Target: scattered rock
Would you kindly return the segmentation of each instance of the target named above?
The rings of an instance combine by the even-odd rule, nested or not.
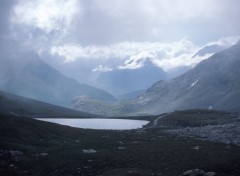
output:
[[[217,174],[214,172],[209,172],[205,173],[205,176],[215,176]]]
[[[184,137],[188,137],[199,138],[203,140],[207,140],[215,142],[221,142],[226,144],[230,144],[239,145],[240,147],[240,122],[233,122],[233,123],[218,125],[211,125],[200,127],[187,127],[182,129],[166,130],[168,132],[172,134],[176,134]]]
[[[200,149],[200,146],[196,146],[191,149],[198,150]]]
[[[109,136],[102,136],[102,138],[109,138]]]
[[[203,170],[199,169],[192,169],[194,170],[189,170],[183,173],[181,176],[215,176],[216,175],[215,172],[209,172],[205,173]]]
[[[19,151],[9,151],[12,156],[19,156],[23,155],[23,152]]]
[[[17,162],[21,161],[21,157],[23,154],[24,153],[20,151],[4,150],[0,150],[0,160],[6,160],[10,161]]]
[[[48,153],[42,153],[38,154],[38,156],[45,157],[49,155]]]
[[[139,141],[133,141],[132,144],[139,144]]]
[[[10,164],[9,167],[13,168],[14,166],[14,164]]]
[[[118,150],[125,150],[127,148],[125,147],[118,147]]]
[[[96,153],[97,151],[93,149],[83,149],[83,153],[88,153],[88,154],[92,153]]]
[[[150,141],[156,141],[158,139],[154,138],[151,138]]]
[[[138,171],[132,170],[133,171],[128,171],[127,175],[130,176],[140,176],[140,173]]]

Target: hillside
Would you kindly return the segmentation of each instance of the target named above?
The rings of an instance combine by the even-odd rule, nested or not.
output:
[[[95,115],[86,113],[54,105],[46,103],[31,99],[19,96],[12,94],[6,92],[0,91],[0,110],[1,114],[9,114],[17,116],[38,117],[76,117],[81,118],[98,117]]]
[[[40,59],[37,55],[30,52],[20,52],[16,54],[11,54],[6,52],[2,52],[0,56],[0,89],[6,91],[19,95],[58,105],[62,106],[69,107],[71,102],[75,97],[83,95],[87,95],[103,101],[113,101],[114,97],[108,93],[104,91],[90,86],[85,84],[80,83],[75,80],[66,77]]]

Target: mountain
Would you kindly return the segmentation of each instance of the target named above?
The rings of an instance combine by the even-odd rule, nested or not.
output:
[[[111,116],[113,113],[115,105],[118,102],[106,102],[98,100],[88,96],[78,96],[80,97],[76,97],[71,103],[73,109],[80,111],[89,112],[87,113],[95,114],[103,116]]]
[[[166,78],[166,74],[163,69],[158,67],[149,59],[144,58],[143,62],[141,59],[141,66],[134,68],[126,68],[128,67],[123,68],[115,69],[111,71],[101,73],[97,80],[97,81],[100,86],[101,84],[103,89],[108,91],[116,95],[124,94],[130,92],[143,89],[146,89],[154,83],[160,79],[164,79]]]
[[[31,99],[12,94],[6,92],[0,91],[0,110],[1,114],[8,114],[17,116],[40,117],[74,117],[83,118],[98,117],[95,115],[91,114],[74,110],[54,105],[46,103]]]
[[[25,53],[16,53],[18,54],[1,53],[0,58],[0,90],[7,91],[19,95],[62,106],[68,107],[73,99],[78,96],[87,95],[103,101],[112,101],[114,100],[113,96],[108,93],[104,91],[90,86],[85,84],[80,83],[75,80],[66,77],[43,61],[35,54],[31,52]]]
[[[201,108],[206,109],[206,108],[231,111],[240,111],[240,68],[240,40],[238,43],[230,48],[215,54],[209,58],[199,63],[196,67],[182,75],[170,80],[163,81],[159,81],[149,88],[145,93],[134,100],[127,102],[124,107],[121,107],[121,112],[125,113],[146,114],[157,114],[176,110]]]
[[[122,94],[117,96],[116,98],[119,100],[134,99],[143,94],[146,90],[144,89],[140,90],[138,90],[126,93],[127,94]]]
[[[193,58],[197,56],[203,56],[207,54],[213,54],[217,52],[219,52],[227,48],[227,46],[217,45],[219,44],[212,44],[214,45],[209,45],[204,47],[197,52],[193,57]]]

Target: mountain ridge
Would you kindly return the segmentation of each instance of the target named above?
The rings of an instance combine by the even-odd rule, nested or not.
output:
[[[160,76],[162,79],[166,79],[167,75],[165,71],[161,68],[152,63],[149,59],[145,59],[143,63],[138,63],[139,67],[132,69],[134,68],[122,68],[113,70],[109,72],[105,72],[101,73],[97,80],[99,84],[99,85],[103,85],[102,88],[117,95],[124,94],[138,90],[146,89],[159,79]]]
[[[68,107],[70,107],[70,104],[73,99],[78,96],[85,95],[91,96],[97,99],[105,101],[114,101],[114,97],[105,91],[93,87],[86,84],[80,83],[73,79],[66,77],[39,58],[37,55],[31,52],[29,52],[22,54],[8,55],[8,53],[4,55],[2,54],[0,67],[0,71],[1,75],[0,78],[1,82],[0,85],[0,89],[23,96],[58,105]]]
[[[0,110],[1,114],[7,114],[17,116],[21,116],[34,118],[39,117],[43,118],[44,117],[55,117],[59,118],[64,117],[79,118],[83,118],[100,117],[96,115],[70,109],[47,103],[32,99],[16,95],[11,93],[5,92],[0,90]]]
[[[144,94],[133,101],[132,104],[136,104],[134,109],[139,108],[144,108],[145,110],[141,112],[145,112],[159,113],[171,111],[179,109],[207,108],[211,106],[217,109],[221,110],[240,111],[240,105],[239,101],[240,96],[240,92],[238,88],[240,85],[240,73],[239,69],[240,65],[240,41],[237,44],[228,49],[219,52],[215,54],[209,58],[201,62],[193,69],[187,72],[182,75],[170,80],[164,81],[160,81],[156,83],[145,92]]]

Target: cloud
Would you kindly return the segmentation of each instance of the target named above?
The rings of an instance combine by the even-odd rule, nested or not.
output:
[[[112,68],[101,66],[103,65],[100,65],[98,66],[91,71],[94,72],[108,72],[114,70]]]
[[[167,0],[113,0],[105,0],[104,2],[96,0],[90,0],[88,1],[83,1],[82,5],[84,9],[84,14],[81,19],[76,21],[78,28],[76,28],[75,36],[84,46],[93,45],[106,45],[125,41],[134,42],[142,42],[146,41],[153,42],[173,42],[185,37],[196,43],[205,43],[211,40],[215,40],[223,36],[234,35],[239,34],[240,26],[238,22],[240,19],[240,12],[238,7],[240,2],[232,0],[228,1],[222,0]]]
[[[101,72],[108,71],[112,69],[134,69],[142,67],[146,61],[150,61],[166,71],[186,66],[192,67],[212,54],[201,56],[191,57],[198,51],[206,46],[217,44],[223,46],[230,46],[235,43],[239,37],[223,37],[226,36],[239,36],[240,26],[240,1],[236,0],[121,0],[33,0],[0,0],[0,44],[1,52],[7,50],[11,52],[30,50],[38,53],[41,58],[68,76],[79,80],[85,82],[89,81],[89,77],[97,75]]]
[[[147,59],[156,65],[164,69],[165,71],[173,69],[177,67],[188,66],[194,66],[201,61],[211,56],[214,53],[210,53],[203,56],[199,56],[193,57],[200,49],[208,45],[217,44],[221,46],[230,46],[237,42],[240,36],[235,36],[231,37],[220,38],[219,40],[210,42],[202,46],[198,46],[186,39],[183,39],[177,42],[170,43],[150,42],[124,42],[111,45],[101,46],[96,46],[98,45],[84,47],[80,45],[76,44],[67,44],[60,46],[52,47],[51,52],[52,55],[59,56],[65,58],[65,62],[73,62],[77,60],[109,60],[109,64],[112,61],[110,60],[119,59],[123,61],[123,65],[118,65],[117,69],[134,69],[142,67]],[[95,71],[107,69],[101,65],[100,67],[95,69]]]
[[[31,27],[40,29],[47,33],[50,33],[54,31],[58,31],[60,30],[64,32],[69,28],[72,22],[73,16],[81,11],[80,7],[77,0],[37,0],[33,1],[29,0],[22,0],[17,3],[13,9],[13,11],[11,21],[13,24],[17,24],[26,25]]]
[[[187,50],[194,47],[194,45],[191,41],[184,39],[181,40],[176,42],[171,43],[157,42],[123,42],[115,44],[102,46],[103,45],[95,45],[84,47],[78,44],[64,44],[66,45],[52,47],[52,54],[58,54],[66,57],[66,61],[74,61],[75,59],[86,58],[103,58],[101,57],[108,58],[115,57],[120,58],[124,58],[128,56],[138,54],[139,52],[146,51],[158,52],[161,51],[166,52],[172,54],[178,51],[178,53],[182,50]]]
[[[146,63],[147,62],[153,62],[153,60],[157,58],[157,57],[156,53],[146,52],[148,51],[143,51],[141,52],[136,55],[132,56],[127,60],[126,60],[122,66],[118,66],[118,69],[137,69],[143,67]]]
[[[28,38],[29,45],[25,47],[27,48],[36,44],[34,50],[41,50],[43,46],[45,48],[67,43],[74,43],[86,47],[96,45],[106,46],[125,42],[142,43],[147,41],[152,43],[171,42],[178,41],[183,38],[187,38],[197,44],[203,44],[223,36],[239,34],[240,26],[238,22],[240,19],[240,12],[238,8],[240,2],[233,0],[226,1],[224,0],[167,0],[109,0],[104,0],[104,2],[96,0],[37,0],[33,1],[29,0],[16,0],[16,2],[12,7],[12,11],[11,20],[13,27],[12,33],[19,37],[23,36],[21,40]],[[6,3],[2,0],[0,6]]]
[[[215,41],[212,41],[207,44],[205,45],[207,46],[214,45],[218,44],[217,45],[228,47],[229,47],[235,44],[239,41],[240,37],[240,35],[238,35],[234,36],[222,37]]]
[[[102,46],[102,45],[82,46],[76,43],[74,44],[66,44],[59,46],[55,46],[51,48],[51,54],[53,55],[57,55],[62,56],[65,58],[65,62],[69,62],[74,61],[78,59],[102,59],[100,58],[109,59],[114,58],[125,59],[134,55],[136,55],[142,52],[161,53],[166,53],[172,55],[179,54],[195,47],[193,43],[187,40],[184,39],[177,42],[170,43],[150,42],[123,42],[115,44]]]
[[[215,14],[218,9],[219,2],[215,0],[210,1],[208,0],[194,0],[196,1],[188,0],[167,0],[169,1],[161,0],[130,0],[132,1],[126,0],[117,0],[113,1],[109,0],[108,3],[103,3],[97,0],[93,1],[94,2],[95,8],[112,16],[115,18],[133,17],[135,18],[136,16],[143,17],[154,20],[161,20],[165,22],[171,20],[175,20],[192,18],[201,17],[210,17]],[[159,19],[154,19],[157,15]]]

